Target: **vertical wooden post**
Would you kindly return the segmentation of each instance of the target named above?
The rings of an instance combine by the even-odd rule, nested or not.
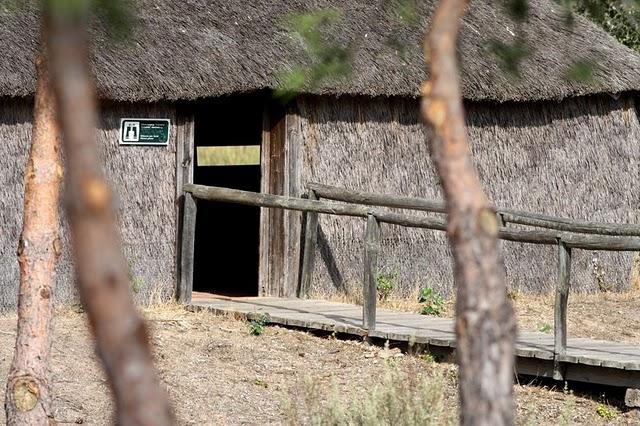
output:
[[[379,254],[381,233],[380,226],[377,220],[373,214],[368,214],[365,231],[364,246],[364,268],[363,291],[363,328],[370,330],[375,330],[376,314],[377,288],[376,278],[378,254]]]
[[[562,240],[558,240],[558,278],[555,301],[554,312],[554,365],[553,378],[557,380],[563,380],[565,373],[564,368],[557,356],[566,354],[567,336],[567,307],[570,283],[571,249]]]
[[[197,207],[196,203],[191,193],[185,193],[183,199],[184,200],[183,211],[181,247],[180,282],[177,297],[179,303],[190,303],[192,298],[194,263],[194,249]]]
[[[303,212],[294,210],[284,210],[284,231],[285,243],[284,266],[284,297],[296,297],[300,287],[301,262],[303,246],[301,242]],[[301,127],[296,102],[294,101],[286,107],[285,128],[285,188],[284,195],[300,198],[302,194],[301,159],[301,148],[304,144],[300,136]]]
[[[176,270],[175,299],[180,300],[180,294],[182,286],[182,261],[181,257],[182,253],[182,234],[184,214],[184,200],[183,185],[193,183],[193,178],[195,158],[194,137],[194,126],[195,120],[194,115],[190,110],[182,108],[178,108],[176,112],[175,148],[176,154],[176,235],[176,257],[175,272]]]
[[[298,291],[298,297],[304,298],[308,297],[308,294],[311,287],[315,262],[315,254],[317,243],[318,213],[308,211],[306,214],[306,222],[304,243],[302,265],[302,270],[300,276],[300,283]],[[310,190],[308,194],[308,199],[313,200],[317,200],[318,198],[314,191]]]

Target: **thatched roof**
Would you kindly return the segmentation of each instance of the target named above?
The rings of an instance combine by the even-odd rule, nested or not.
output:
[[[395,0],[223,0],[212,2],[201,0],[138,0],[138,22],[132,40],[119,45],[109,40],[102,31],[94,31],[95,51],[94,63],[101,97],[117,100],[192,99],[276,87],[283,72],[308,58],[301,43],[285,30],[282,23],[288,13],[330,8],[341,9],[343,18],[336,33],[336,39],[353,49],[353,72],[349,78],[307,91],[315,93],[384,96],[415,96],[420,82],[426,77],[420,44],[436,0],[419,1],[418,23],[412,26],[402,22],[394,9]],[[574,28],[566,29],[561,8],[552,0],[533,0],[529,20],[524,29],[534,51],[522,64],[522,79],[516,81],[502,70],[496,57],[487,52],[487,42],[492,36],[509,43],[515,36],[515,24],[491,0],[476,0],[471,2],[461,35],[460,50],[465,98],[475,100],[526,100],[561,99],[569,96],[640,89],[640,57],[584,18],[577,17]],[[34,12],[0,12],[0,96],[30,96],[34,88],[33,60],[37,46],[37,17]],[[594,81],[589,83],[568,80],[564,75],[572,60],[590,60],[599,64]],[[397,42],[408,47],[404,55],[397,51]]]

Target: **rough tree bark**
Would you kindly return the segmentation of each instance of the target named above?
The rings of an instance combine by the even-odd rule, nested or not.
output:
[[[50,393],[49,366],[52,339],[53,303],[52,297],[55,280],[55,267],[59,252],[59,195],[62,172],[59,153],[60,135],[56,119],[55,101],[50,83],[46,53],[46,30],[43,26],[41,51],[36,61],[37,83],[34,110],[34,121],[31,145],[25,175],[25,189],[23,227],[17,255],[20,267],[20,276],[17,335],[14,356],[9,373],[5,398],[5,411],[8,425],[43,425],[53,421]]]
[[[66,208],[72,234],[73,251],[80,295],[96,340],[97,350],[106,372],[115,400],[117,423],[121,425],[168,425],[174,422],[167,395],[161,386],[153,364],[146,325],[135,310],[116,218],[113,196],[102,171],[95,134],[97,123],[96,98],[89,66],[88,45],[86,30],[90,1],[66,2],[57,10],[55,1],[49,0],[47,13],[49,28],[49,53],[54,91],[58,102],[58,118],[62,132],[66,163]]]
[[[459,388],[461,404],[461,423],[465,425],[506,425],[514,423],[513,384],[515,323],[512,307],[507,298],[497,239],[498,226],[494,208],[485,195],[473,167],[466,138],[464,111],[461,96],[456,55],[457,34],[466,5],[465,0],[442,0],[437,7],[430,30],[425,39],[425,55],[429,65],[430,81],[423,83],[421,109],[423,118],[434,127],[435,135],[431,140],[431,152],[444,189],[448,215],[448,234],[454,256],[457,291],[456,317],[457,353],[460,373]]]

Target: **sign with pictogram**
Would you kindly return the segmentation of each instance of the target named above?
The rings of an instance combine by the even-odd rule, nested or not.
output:
[[[122,118],[120,124],[120,134],[119,139],[120,145],[144,145],[165,146],[168,144],[170,131],[170,119],[142,118]]]

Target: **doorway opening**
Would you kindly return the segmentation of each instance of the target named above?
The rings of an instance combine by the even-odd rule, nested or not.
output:
[[[243,95],[207,101],[200,105],[195,115],[194,130],[195,157],[194,172],[194,184],[224,187],[256,192],[261,192],[261,168],[260,164],[264,103],[262,96]],[[258,296],[259,266],[260,208],[257,207],[203,200],[198,200],[196,223],[193,287],[193,291],[230,296]]]

